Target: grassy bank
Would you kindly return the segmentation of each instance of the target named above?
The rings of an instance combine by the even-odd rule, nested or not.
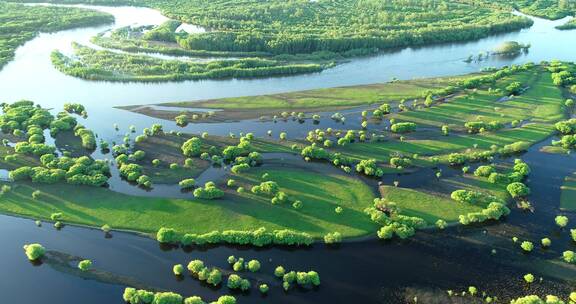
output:
[[[62,212],[64,216],[63,221],[98,227],[107,224],[115,228],[133,230],[148,233],[153,233],[163,226],[173,227],[182,232],[195,233],[204,233],[216,230],[252,230],[262,226],[270,230],[287,228],[309,233],[314,236],[320,237],[329,232],[338,231],[344,236],[355,236],[362,235],[375,231],[376,226],[360,211],[371,204],[374,195],[370,187],[353,178],[307,171],[278,168],[273,170],[256,169],[248,174],[245,180],[246,184],[254,185],[259,179],[260,173],[269,171],[271,179],[277,180],[282,190],[305,203],[304,208],[297,210],[289,205],[272,205],[268,199],[250,194],[237,194],[233,189],[227,190],[225,198],[216,200],[158,198],[123,195],[103,188],[68,185],[64,184],[48,185],[21,183],[13,184],[10,192],[0,197],[0,212],[21,215],[34,218],[49,219],[53,212]],[[346,210],[341,214],[336,214],[333,209],[337,206],[341,206]],[[32,192],[38,190],[42,193],[38,199],[32,199]]]

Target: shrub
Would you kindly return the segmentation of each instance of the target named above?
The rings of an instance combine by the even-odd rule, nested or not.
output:
[[[274,275],[279,278],[284,276],[286,273],[286,272],[283,266],[277,266],[274,271]]]
[[[530,188],[529,188],[524,184],[520,182],[516,182],[509,184],[506,188],[508,192],[513,198],[524,197],[529,195],[530,193]]]
[[[161,227],[157,233],[157,240],[161,243],[165,243],[172,244],[177,243],[180,241],[180,237],[177,233],[175,229]]]
[[[495,172],[495,168],[492,166],[480,166],[474,171],[474,175],[478,177],[488,177],[493,173]]]
[[[556,225],[562,228],[566,227],[568,225],[569,221],[568,217],[560,215],[555,217],[555,221]]]
[[[550,247],[551,245],[551,240],[548,238],[543,238],[541,241],[542,246],[545,247]]]
[[[44,256],[45,252],[45,248],[41,245],[36,243],[32,244],[28,244],[23,246],[25,253],[29,260],[33,261],[37,260],[43,256]]]
[[[270,287],[266,284],[262,284],[259,286],[259,290],[262,294],[266,294],[268,292],[269,288]]]
[[[533,243],[529,241],[523,241],[520,246],[526,252],[531,252],[533,249]]]
[[[532,274],[529,273],[523,276],[524,280],[528,283],[533,283],[535,278],[534,277]]]
[[[191,178],[188,179],[180,180],[179,185],[182,189],[189,189],[194,187],[196,182],[195,179]]]
[[[390,128],[392,132],[397,133],[407,133],[416,131],[417,126],[415,123],[409,122],[401,122],[403,123],[398,123],[392,124]]]
[[[435,224],[435,225],[437,228],[442,230],[446,228],[447,224],[445,220],[439,219],[438,219]]]
[[[198,156],[201,152],[202,143],[201,139],[196,137],[193,137],[188,140],[182,144],[181,149],[184,155],[187,156]]]
[[[342,241],[342,237],[340,233],[338,232],[334,232],[332,233],[327,233],[324,237],[324,242],[327,244],[336,244],[341,242]]]
[[[181,295],[171,292],[158,292],[160,293],[155,293],[154,296],[153,304],[180,304],[183,302],[183,298]]]
[[[82,271],[87,271],[91,269],[92,265],[92,261],[88,260],[83,260],[78,263],[78,268]]]
[[[254,272],[258,272],[256,271],[260,270],[261,265],[259,261],[257,260],[250,260],[248,263],[248,267],[247,267],[249,271]]]
[[[575,253],[572,251],[568,250],[563,252],[563,260],[568,263],[575,264],[576,264],[576,253]]]
[[[181,264],[177,264],[173,266],[173,271],[174,275],[179,276],[183,274],[184,272],[184,266]]]
[[[218,188],[217,187],[213,182],[207,182],[204,187],[205,188],[199,188],[195,189],[193,193],[194,197],[202,199],[215,199],[220,198],[224,196],[224,192]]]

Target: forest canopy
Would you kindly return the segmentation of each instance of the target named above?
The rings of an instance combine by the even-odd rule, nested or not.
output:
[[[32,39],[40,32],[50,32],[91,25],[105,24],[113,22],[113,16],[103,13],[91,10],[72,8],[22,5],[0,2],[0,68],[13,58],[17,47]]]

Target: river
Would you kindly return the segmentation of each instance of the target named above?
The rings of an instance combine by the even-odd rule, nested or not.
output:
[[[532,202],[536,209],[534,215],[514,210],[504,222],[484,227],[453,227],[444,232],[423,231],[410,241],[381,242],[373,239],[345,243],[336,249],[319,243],[308,249],[269,248],[261,249],[225,246],[187,249],[164,248],[153,240],[128,233],[114,232],[108,238],[99,230],[68,226],[56,231],[49,222],[37,228],[31,220],[0,215],[0,243],[0,291],[3,303],[47,303],[120,304],[123,287],[128,284],[176,291],[186,296],[201,295],[208,301],[228,292],[227,288],[212,289],[189,277],[179,281],[171,274],[172,265],[199,258],[211,265],[227,269],[226,259],[229,255],[260,259],[263,267],[258,275],[243,274],[255,282],[263,281],[271,285],[269,296],[262,296],[254,289],[248,294],[235,294],[241,303],[403,303],[417,295],[421,303],[442,303],[447,289],[462,290],[471,284],[500,298],[536,292],[566,294],[571,288],[548,266],[540,267],[543,258],[558,257],[565,248],[575,248],[566,232],[558,233],[553,220],[557,212],[562,177],[576,171],[574,156],[539,153],[538,149],[549,139],[522,156],[533,169],[528,185],[533,189]],[[61,109],[64,102],[80,102],[87,107],[89,118],[80,122],[106,139],[120,142],[129,124],[141,129],[155,122],[162,122],[168,130],[177,128],[175,124],[112,108],[118,106],[281,92],[326,87],[384,82],[396,77],[401,79],[462,74],[477,71],[483,67],[553,59],[576,60],[574,32],[554,30],[554,26],[566,21],[549,21],[536,18],[532,28],[470,42],[405,49],[357,59],[317,74],[250,80],[194,81],[175,83],[117,83],[86,81],[63,75],[51,66],[49,56],[53,49],[69,50],[71,41],[87,43],[90,37],[102,31],[128,25],[159,24],[167,19],[155,11],[147,8],[83,6],[112,13],[116,19],[115,25],[41,34],[17,50],[16,58],[0,72],[0,91],[2,101],[33,100],[46,107]],[[22,244],[40,242],[51,251],[92,259],[99,276],[83,278],[70,267],[55,263],[51,257],[40,266],[28,262],[23,253]],[[255,131],[259,136],[273,127],[275,133],[288,127],[295,136],[317,127],[308,121],[303,126],[296,122],[263,123],[251,121],[227,124],[191,124],[185,131],[207,131],[212,134],[226,134],[231,131]],[[317,290],[292,290],[285,294],[271,274],[277,264],[296,270],[318,270],[323,285]],[[494,57],[479,63],[462,62],[469,55],[489,50],[500,43],[509,40],[532,44],[529,52],[513,58]],[[535,242],[546,235],[552,239],[553,246],[548,251],[536,250],[532,255],[523,255],[509,240],[515,234]],[[521,278],[528,271],[545,277],[544,281],[527,287]],[[424,188],[431,174],[410,177]],[[121,131],[113,131],[112,123],[120,123]],[[328,119],[321,127],[336,125]],[[498,254],[489,254],[496,247]],[[49,257],[59,255],[50,251]],[[567,274],[574,276],[573,268]]]

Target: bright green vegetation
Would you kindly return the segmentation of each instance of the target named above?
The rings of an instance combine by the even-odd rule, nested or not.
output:
[[[496,196],[505,201],[508,200],[508,196],[502,187],[474,177],[467,176],[465,177],[457,177],[449,179],[443,179],[435,183],[436,186],[426,187],[437,191],[422,191],[405,188],[390,186],[382,186],[380,189],[383,198],[397,205],[403,215],[418,217],[423,219],[430,225],[435,224],[439,219],[449,222],[455,222],[459,220],[459,216],[475,212],[480,212],[489,204],[477,204],[466,202],[457,202],[450,198],[449,193],[457,189],[464,189],[483,192]]]
[[[560,209],[572,211],[576,210],[576,175],[572,175],[567,177],[566,176],[563,186],[561,187],[562,191],[561,190]]]
[[[559,0],[561,1],[553,0],[515,0],[510,2],[512,2],[514,6],[522,12],[527,14],[540,17],[554,20],[563,18],[567,16],[572,15],[576,12],[576,5],[573,1],[565,0]]]
[[[90,80],[123,81],[140,81],[147,82],[234,78],[249,78],[307,73],[321,71],[324,67],[318,64],[297,64],[285,63],[273,60],[254,58],[231,60],[212,61],[207,63],[202,63],[190,61],[170,60],[160,59],[147,56],[118,53],[105,50],[97,50],[84,46],[74,43],[75,57],[69,57],[56,50],[51,55],[52,63],[62,72],[68,75]]]
[[[123,300],[127,303],[133,304],[142,303],[172,304],[201,304],[206,303],[201,297],[193,296],[185,298],[179,294],[171,292],[155,292],[128,287],[124,289]],[[236,304],[236,300],[234,296],[225,295],[220,297],[215,301],[209,303],[213,304]]]
[[[176,102],[161,104],[165,106],[174,107],[174,111],[159,111],[143,106],[130,106],[121,108],[147,115],[172,120],[188,107],[198,108],[217,109],[221,110],[205,118],[199,117],[199,120],[204,120],[217,122],[222,121],[277,116],[281,117],[282,112],[307,112],[337,110],[385,102],[395,103],[403,99],[418,98],[426,95],[431,91],[437,90],[455,83],[464,76],[433,78],[391,82],[387,83],[322,89],[266,95],[228,98],[188,102]]]
[[[366,216],[361,215],[361,210],[371,203],[374,195],[370,187],[351,177],[337,175],[333,176],[318,173],[278,168],[268,171],[272,179],[277,178],[282,190],[292,196],[305,202],[305,207],[297,211],[290,206],[272,205],[269,199],[250,194],[238,194],[234,191],[227,192],[226,196],[221,200],[177,199],[129,196],[101,188],[60,184],[51,185],[19,183],[12,186],[12,190],[0,197],[0,212],[47,219],[52,213],[61,211],[64,215],[62,221],[100,227],[106,223],[118,229],[126,229],[154,233],[163,226],[174,228],[184,233],[204,233],[216,230],[252,230],[262,226],[270,230],[288,228],[309,233],[318,238],[331,231],[339,231],[345,236],[353,236],[367,234],[375,228]],[[347,210],[339,216],[333,211],[338,203]],[[37,199],[32,199],[31,192],[39,190],[44,194]],[[252,179],[246,180],[255,182],[257,174]]]
[[[554,123],[564,118],[566,114],[563,105],[562,90],[553,84],[550,72],[541,67],[535,67],[503,78],[495,83],[470,90],[466,90],[443,102],[438,102],[430,107],[419,107],[389,115],[392,119],[417,123],[417,125],[439,130],[446,125],[454,132],[447,136],[430,134],[423,138],[416,136],[408,136],[402,141],[394,140],[360,142],[336,147],[336,151],[357,159],[372,158],[387,163],[392,155],[399,155],[440,156],[440,160],[445,160],[442,156],[453,152],[466,151],[483,151],[519,142],[536,143],[554,134]],[[502,125],[511,124],[515,121],[524,122],[516,127],[504,127],[498,130],[482,132],[478,134],[470,133],[470,129],[466,128],[466,123],[471,121],[494,122]],[[520,82],[527,87],[525,92],[506,101],[498,101],[502,98],[504,89],[512,82]]]
[[[45,253],[45,249],[42,245],[38,244],[28,244],[23,246],[25,253],[29,260],[34,261],[40,259]]]
[[[143,167],[143,173],[152,178],[153,183],[168,184],[175,184],[182,180],[196,177],[205,170],[211,166],[210,160],[194,157],[187,157],[183,155],[181,147],[192,136],[186,135],[179,136],[172,134],[162,134],[164,135],[149,136],[141,141],[135,143],[134,150],[146,151],[145,156],[141,159],[135,162]],[[201,150],[205,152],[210,151],[221,151],[230,145],[237,145],[240,140],[227,137],[208,135],[206,138],[201,140]],[[290,152],[289,147],[264,139],[254,139],[252,142],[256,152],[262,153],[285,152]],[[173,164],[177,164],[177,168],[169,168]],[[155,160],[159,161],[154,165]]]
[[[160,0],[135,1],[131,0],[102,0],[97,3],[113,5],[125,4],[144,5],[160,9],[165,15],[176,20],[209,28],[209,32],[177,35],[158,35],[153,38],[162,41],[176,41],[182,48],[199,51],[238,52],[264,52],[274,54],[294,54],[322,52],[338,53],[376,51],[380,49],[444,42],[470,40],[530,26],[532,22],[528,19],[511,15],[507,6],[501,9],[497,6],[475,6],[462,1],[369,1],[347,0],[335,2],[326,0],[312,1],[296,1],[286,2],[281,0],[240,2],[230,0],[208,1],[197,0],[175,3],[170,1]],[[81,0],[57,0],[51,2],[78,3],[89,2]]]
[[[14,57],[16,48],[35,37],[40,32],[51,32],[78,27],[89,26],[104,24],[113,22],[113,17],[107,14],[84,9],[18,5],[0,2],[0,44],[0,69]]]

